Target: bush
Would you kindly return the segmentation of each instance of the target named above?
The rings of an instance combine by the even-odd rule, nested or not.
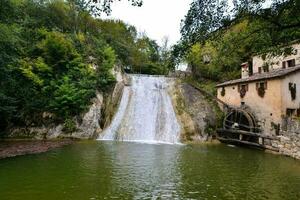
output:
[[[77,130],[76,125],[76,123],[74,122],[75,121],[69,118],[66,118],[64,122],[64,126],[63,131],[66,133],[72,133],[76,131]]]

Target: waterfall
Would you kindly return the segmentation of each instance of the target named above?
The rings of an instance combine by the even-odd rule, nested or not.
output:
[[[114,117],[110,126],[100,135],[99,140],[112,140],[127,141],[153,143],[179,143],[180,126],[177,120],[171,100],[171,98],[168,93],[168,88],[174,83],[173,79],[168,78],[161,76],[130,75],[132,85],[124,87],[122,98],[117,112]]]

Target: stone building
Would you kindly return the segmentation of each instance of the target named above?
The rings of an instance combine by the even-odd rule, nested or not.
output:
[[[286,123],[287,119],[300,117],[300,43],[292,44],[292,54],[287,56],[279,56],[275,57],[270,54],[263,56],[258,55],[253,57],[252,64],[243,63],[241,69],[241,79],[231,80],[217,85],[217,96],[220,100],[233,107],[240,108],[246,108],[251,111],[255,117],[258,125],[260,128],[262,133],[269,135],[277,135],[281,130],[286,128],[287,124]]]

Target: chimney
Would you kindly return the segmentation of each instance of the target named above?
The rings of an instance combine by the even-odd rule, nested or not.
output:
[[[247,61],[246,63],[242,63],[241,66],[241,77],[242,79],[250,77],[249,76],[249,65]]]

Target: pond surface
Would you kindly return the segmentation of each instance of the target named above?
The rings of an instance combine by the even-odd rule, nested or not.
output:
[[[214,145],[159,145],[113,142],[101,142],[80,142],[60,149],[56,149],[49,152],[36,155],[30,155],[0,160],[0,200],[75,200],[116,199],[220,199],[239,200],[243,199],[254,200],[262,199],[279,200],[300,200],[300,162],[286,157],[264,153],[258,150],[230,147],[222,144]]]

